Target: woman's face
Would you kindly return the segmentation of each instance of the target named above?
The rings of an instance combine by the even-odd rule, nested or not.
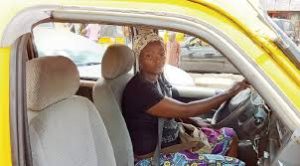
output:
[[[140,66],[140,70],[149,74],[153,74],[157,75],[162,73],[166,58],[165,53],[164,47],[162,43],[158,41],[156,41],[148,44],[147,45],[141,52],[139,60]]]

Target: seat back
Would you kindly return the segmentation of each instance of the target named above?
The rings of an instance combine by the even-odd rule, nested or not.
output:
[[[44,57],[31,60],[27,62],[26,67],[27,100],[29,123],[29,128],[33,160],[34,166],[77,166],[88,165],[93,166],[116,165],[113,150],[105,126],[101,117],[93,104],[86,98],[74,95],[79,87],[79,75],[76,67],[71,60],[61,56],[54,56],[52,57]]]
[[[117,166],[130,166],[134,164],[133,150],[131,141],[127,127],[121,111],[121,100],[123,91],[127,83],[133,75],[128,73],[132,67],[134,62],[134,56],[132,50],[128,47],[124,45],[115,44],[108,47],[103,57],[102,62],[102,77],[97,82],[93,90],[93,98],[94,102],[102,117],[108,132],[114,151],[115,157],[117,160]]]

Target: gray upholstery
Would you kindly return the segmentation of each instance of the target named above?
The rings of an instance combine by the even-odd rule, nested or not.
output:
[[[126,73],[132,68],[134,60],[134,56],[132,50],[128,47],[125,45],[118,44],[114,44],[114,45],[109,46],[105,52],[102,61],[102,66],[101,64],[102,70],[101,68],[103,78],[108,79],[106,80],[113,79],[114,79],[121,75]]]
[[[116,165],[116,162],[111,144],[103,121],[94,105],[86,98],[74,95],[79,86],[79,81],[75,78],[73,74],[78,75],[77,69],[75,65],[70,65],[72,62],[63,57],[49,57],[45,58],[39,58],[27,62],[27,93],[36,93],[34,94],[28,94],[28,102],[34,102],[30,105],[39,105],[40,100],[31,98],[36,95],[42,97],[45,95],[51,99],[51,102],[43,101],[43,107],[34,107],[35,109],[28,108],[29,127],[33,160],[34,166],[102,166],[107,165],[112,166]],[[71,83],[71,87],[77,85],[77,87],[72,87],[73,93],[70,92],[70,87],[67,87],[70,80],[77,81],[78,83]],[[48,74],[48,80],[54,79],[48,83],[41,79],[45,79],[44,74]],[[58,83],[61,83],[61,88],[51,86],[58,86]],[[65,70],[74,71],[67,74]],[[47,92],[47,90],[52,90],[55,92]],[[58,72],[58,69],[65,71]],[[65,76],[57,76],[62,74]],[[32,82],[29,80],[37,80]],[[39,85],[42,83],[46,85]],[[47,100],[45,97],[43,100]],[[35,88],[40,87],[41,89]]]
[[[133,53],[129,47],[122,45],[113,45],[109,47],[104,55],[102,62],[102,74],[104,78],[100,78],[97,82],[93,90],[93,96],[94,102],[102,117],[108,132],[114,151],[115,157],[117,161],[117,166],[130,166],[134,164],[134,161],[132,145],[128,130],[127,129],[125,121],[122,116],[120,104],[123,91],[127,83],[133,75],[128,73],[132,67],[134,62],[134,57]]]
[[[29,61],[26,69],[28,74],[26,78],[27,94],[27,106],[32,110],[41,110],[50,105],[56,102],[72,95],[78,90],[79,84],[79,75],[76,67],[74,63],[69,59],[62,56],[56,56],[52,57],[43,57]]]

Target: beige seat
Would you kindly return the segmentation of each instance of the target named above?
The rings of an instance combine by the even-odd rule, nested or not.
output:
[[[27,62],[26,70],[27,98],[30,137],[34,166],[115,166],[116,162],[111,144],[103,121],[94,105],[86,98],[74,95],[79,87],[79,76],[77,68],[71,60],[61,56],[55,56],[51,57],[44,57],[31,60]]]
[[[132,145],[125,121],[123,118],[120,105],[123,91],[127,83],[133,75],[128,73],[132,67],[134,62],[134,56],[132,50],[128,47],[124,45],[111,45],[106,51],[102,60],[102,74],[103,78],[100,78],[97,82],[93,90],[93,98],[94,102],[102,117],[108,132],[114,151],[115,157],[117,160],[117,166],[132,166],[134,163]]]

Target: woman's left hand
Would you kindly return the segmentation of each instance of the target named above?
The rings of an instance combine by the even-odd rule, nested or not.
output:
[[[229,89],[228,89],[226,93],[231,97],[235,96],[236,94],[245,89],[249,87],[250,86],[248,82],[244,79],[243,81],[237,82]]]

